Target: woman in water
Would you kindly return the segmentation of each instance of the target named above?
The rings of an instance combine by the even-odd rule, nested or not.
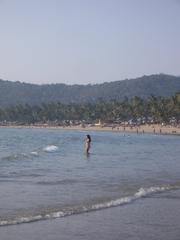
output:
[[[86,149],[86,153],[89,154],[89,151],[91,143],[91,138],[89,134],[87,135],[86,136],[86,147],[85,145]]]

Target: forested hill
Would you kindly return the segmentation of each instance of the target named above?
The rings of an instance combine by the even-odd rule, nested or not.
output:
[[[180,90],[180,77],[178,77],[162,74],[157,75],[144,76],[139,78],[128,80],[110,82],[101,84],[87,85],[77,85],[55,84],[39,85],[8,81],[0,80],[0,107],[4,107],[21,104],[38,105],[44,103],[56,102],[67,103],[80,103],[95,102],[100,99],[105,101],[112,99],[122,100],[125,96],[129,98],[136,96],[138,96],[142,98],[146,98],[152,95],[157,96],[170,96],[174,94]]]

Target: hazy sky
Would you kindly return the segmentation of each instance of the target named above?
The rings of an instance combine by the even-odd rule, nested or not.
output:
[[[112,81],[152,74],[161,73],[180,75],[180,0],[0,0],[0,78],[13,81],[19,81],[35,83],[63,83],[74,84],[101,83],[107,81]]]

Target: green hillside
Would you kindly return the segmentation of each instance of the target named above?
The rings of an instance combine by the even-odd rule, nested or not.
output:
[[[25,83],[0,80],[0,107],[4,107],[21,104],[38,105],[45,103],[57,102],[66,103],[86,103],[90,102],[93,103],[100,99],[103,100],[113,100],[111,99],[121,100],[125,97],[131,98],[137,96],[142,98],[146,98],[152,95],[157,96],[161,96],[165,97],[174,95],[176,92],[180,91],[180,77],[173,76],[162,74],[145,76],[139,78],[127,80],[110,82],[101,84],[87,85],[77,85],[55,84],[38,85]]]

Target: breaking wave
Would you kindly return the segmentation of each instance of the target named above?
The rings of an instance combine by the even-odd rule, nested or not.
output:
[[[28,159],[29,157],[29,155],[25,153],[16,153],[18,154],[14,154],[7,156],[1,157],[1,160],[6,161],[19,160]]]
[[[41,153],[42,149],[41,151],[32,151],[28,153],[17,153],[2,157],[0,157],[0,160],[6,161],[21,160],[28,159],[34,157],[38,157]],[[54,145],[49,145],[45,147],[44,146],[43,151],[48,153],[49,152],[54,152],[58,150],[58,147]]]
[[[36,151],[32,151],[30,154],[34,156],[38,156],[38,152]]]
[[[146,188],[141,188],[133,195],[120,198],[113,200],[98,203],[92,204],[88,204],[86,205],[73,207],[50,212],[49,213],[39,214],[32,216],[25,216],[17,217],[13,219],[3,220],[2,218],[0,221],[0,226],[13,225],[17,224],[28,223],[36,221],[51,219],[64,217],[69,216],[76,214],[79,214],[88,212],[95,211],[112,207],[120,206],[122,205],[131,203],[137,200],[150,195],[152,194],[164,192],[169,190],[178,189],[179,189],[179,187],[166,185],[168,186],[161,186]]]
[[[44,148],[42,149],[46,152],[53,152],[58,150],[58,147],[54,145],[49,145]]]

